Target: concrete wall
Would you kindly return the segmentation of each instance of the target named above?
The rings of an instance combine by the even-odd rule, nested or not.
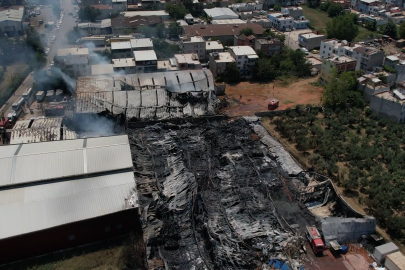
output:
[[[363,85],[359,84],[359,89],[363,91],[363,99],[367,102],[369,103],[371,100],[373,94],[385,91],[389,91],[390,90],[389,86],[385,87],[382,87],[375,89],[371,86],[369,85]]]
[[[395,121],[399,123],[403,123],[404,121],[405,115],[404,111],[405,111],[400,103],[380,98],[380,97],[376,96],[372,96],[371,98],[370,105],[370,109],[377,113],[379,117],[384,118]]]
[[[22,22],[20,21],[11,21],[5,20],[7,21],[0,22],[0,31],[9,35],[9,36],[13,36],[18,34],[22,34],[23,29]]]

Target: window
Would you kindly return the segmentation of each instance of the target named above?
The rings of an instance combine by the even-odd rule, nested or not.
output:
[[[242,57],[243,56],[238,56],[238,59],[241,59]]]
[[[121,223],[117,223],[116,226],[117,229],[121,229],[122,228],[122,224]]]
[[[107,232],[111,231],[111,230],[110,226],[106,226],[105,228],[105,232]]]
[[[70,241],[75,240],[75,235],[70,235],[68,238]]]

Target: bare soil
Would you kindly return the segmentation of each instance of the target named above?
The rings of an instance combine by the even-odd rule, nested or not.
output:
[[[223,112],[230,116],[254,115],[255,112],[267,111],[268,103],[273,99],[277,99],[280,101],[278,110],[283,110],[298,104],[319,104],[323,92],[323,88],[310,84],[317,81],[318,77],[314,77],[307,79],[303,79],[285,86],[281,81],[276,81],[273,83],[264,83],[244,82],[234,85],[227,84],[225,92],[226,96],[219,98],[228,100],[228,107],[222,110]]]

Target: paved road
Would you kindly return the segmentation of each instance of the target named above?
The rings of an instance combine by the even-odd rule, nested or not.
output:
[[[69,15],[70,12],[74,13],[74,7],[71,0],[61,0],[62,7],[65,13],[63,21],[59,31],[55,30],[49,34],[50,38],[53,36],[56,36],[56,41],[52,46],[50,51],[47,57],[48,64],[52,62],[56,53],[58,48],[65,47],[66,41],[66,36],[69,31],[74,27],[75,23],[75,19]],[[21,85],[9,99],[5,105],[0,108],[0,112],[4,112],[4,116],[11,112],[11,108],[12,104],[18,102],[21,98],[26,89],[32,87],[34,82],[33,73],[32,71],[25,79]],[[59,20],[59,18],[56,19]]]

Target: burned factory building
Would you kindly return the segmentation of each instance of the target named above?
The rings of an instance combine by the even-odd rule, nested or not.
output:
[[[129,128],[128,133],[139,194],[149,269],[155,269],[166,266],[171,269],[254,269],[271,259],[287,260],[291,265],[298,266],[302,263],[302,247],[305,243],[301,234],[296,228],[314,221],[308,210],[299,208],[297,202],[291,202],[283,192],[283,184],[280,166],[287,166],[294,163],[290,155],[267,133],[255,133],[255,129],[260,130],[261,124],[254,117],[234,120],[225,119],[182,124],[160,123],[142,128]],[[281,205],[294,203],[296,208]],[[293,170],[300,169],[296,164]],[[290,171],[297,174],[301,171]]]

